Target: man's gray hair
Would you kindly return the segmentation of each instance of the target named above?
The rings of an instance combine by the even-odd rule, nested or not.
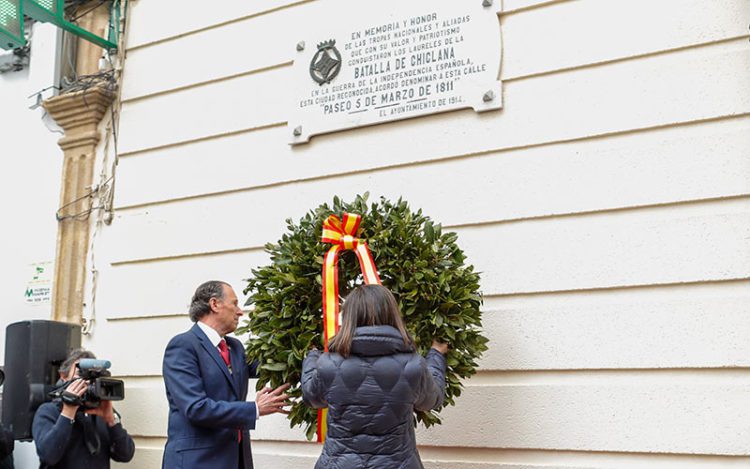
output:
[[[227,282],[212,280],[201,284],[196,290],[192,298],[189,310],[189,316],[192,322],[196,322],[201,318],[211,312],[210,303],[211,298],[224,299],[224,286],[230,286]]]
[[[88,358],[95,359],[96,357],[92,352],[82,348],[78,348],[71,351],[65,361],[60,365],[59,372],[65,375],[67,375],[74,364],[81,359]]]

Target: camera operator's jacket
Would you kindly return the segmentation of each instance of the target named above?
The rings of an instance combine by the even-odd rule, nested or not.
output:
[[[110,428],[102,418],[84,415],[82,410],[78,411],[74,422],[62,415],[62,404],[60,399],[40,405],[33,417],[32,433],[42,469],[110,469],[110,459],[120,462],[128,462],[133,458],[135,447],[133,440],[119,422]],[[85,434],[85,426],[96,430],[99,441],[99,451],[92,455],[89,447],[92,443],[92,436]]]
[[[405,344],[398,330],[390,326],[357,327],[352,343],[351,355],[346,359],[335,353],[310,352],[303,363],[302,386],[304,402],[315,408],[328,407],[328,435],[315,469],[370,469],[378,468],[423,469],[416,445],[414,426],[414,410],[427,411],[441,406],[444,400],[446,361],[442,354],[431,348],[425,359],[417,354],[412,347]]]

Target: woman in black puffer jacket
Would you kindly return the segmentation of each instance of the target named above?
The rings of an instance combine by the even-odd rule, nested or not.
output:
[[[425,358],[416,353],[413,341],[406,331],[395,299],[389,290],[379,285],[363,285],[352,291],[343,305],[341,329],[329,344],[330,354],[312,350],[304,361],[301,381],[304,401],[314,408],[328,407],[327,437],[315,469],[423,469],[416,447],[414,410],[426,411],[440,407],[444,400],[447,344],[435,342]]]

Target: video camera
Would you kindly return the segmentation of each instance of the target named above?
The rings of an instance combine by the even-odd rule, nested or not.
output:
[[[81,407],[88,409],[93,409],[99,406],[102,400],[117,401],[124,399],[124,381],[110,378],[111,374],[108,370],[111,366],[111,362],[107,360],[89,359],[81,359],[76,366],[79,370],[78,377],[63,383],[50,393],[50,396],[54,398],[60,398],[64,403]],[[81,396],[68,392],[66,389],[74,380],[79,378],[89,383],[87,389]]]

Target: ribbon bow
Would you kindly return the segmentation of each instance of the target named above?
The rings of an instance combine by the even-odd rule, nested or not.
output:
[[[361,221],[361,215],[351,214],[345,212],[341,220],[335,215],[329,216],[323,223],[323,231],[321,239],[323,242],[333,244],[325,255],[322,271],[322,295],[324,330],[324,350],[328,352],[328,342],[338,332],[339,320],[338,255],[343,250],[354,250],[359,260],[361,270],[366,284],[381,284],[374,261],[365,240],[356,237]],[[324,442],[327,431],[326,419],[327,415],[327,409],[320,409],[318,413],[318,424],[317,428],[318,442]]]

